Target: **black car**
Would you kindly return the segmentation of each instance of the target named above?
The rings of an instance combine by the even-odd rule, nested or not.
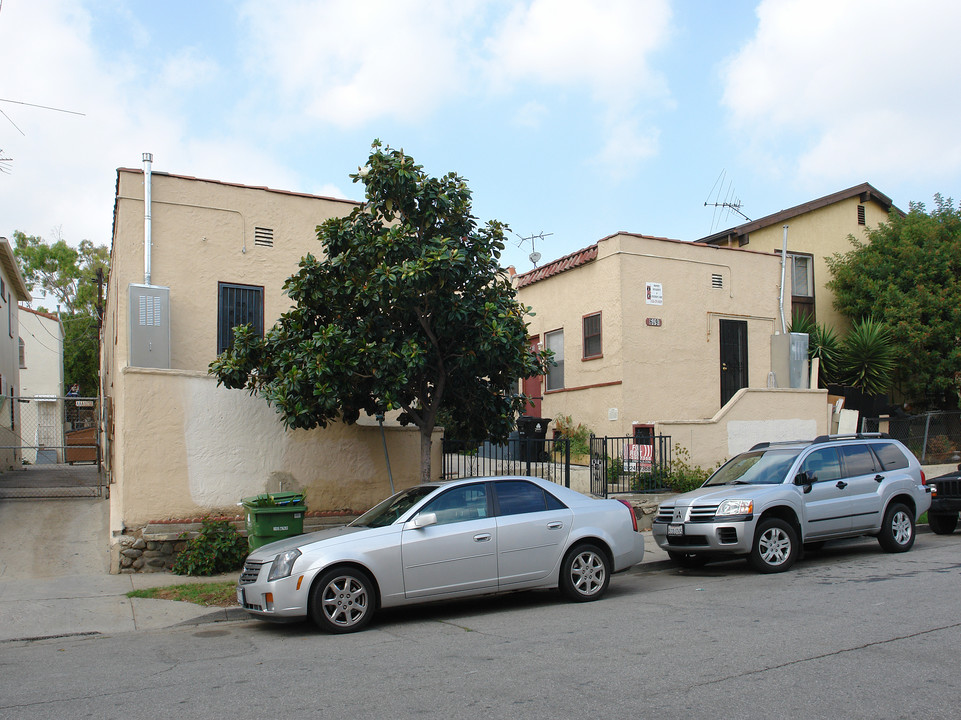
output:
[[[961,506],[961,464],[957,470],[929,480],[929,486],[931,490],[931,504],[928,514],[929,527],[935,534],[950,534],[957,528]]]

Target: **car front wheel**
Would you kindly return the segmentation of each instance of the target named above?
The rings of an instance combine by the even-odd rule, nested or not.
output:
[[[360,630],[370,623],[375,607],[374,583],[366,573],[355,568],[334,568],[324,574],[312,589],[309,602],[309,614],[314,623],[323,630],[333,633],[347,633]]]
[[[947,535],[953,533],[957,526],[958,522],[958,513],[946,514],[932,514],[929,510],[928,517],[929,527],[933,533],[941,535]]]
[[[747,560],[756,571],[763,573],[774,573],[786,571],[794,564],[797,558],[799,545],[797,534],[794,528],[787,522],[778,518],[770,518],[759,523],[756,529],[750,555]]]
[[[606,553],[597,546],[590,544],[583,544],[575,547],[565,556],[561,569],[560,586],[563,593],[570,599],[576,602],[583,602],[597,600],[605,593],[610,581],[610,564]]]
[[[884,550],[890,552],[904,552],[912,548],[915,538],[914,516],[907,506],[896,502],[890,506],[886,512],[878,538],[879,543]]]

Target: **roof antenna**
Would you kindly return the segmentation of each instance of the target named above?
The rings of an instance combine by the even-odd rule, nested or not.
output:
[[[523,247],[524,243],[529,241],[531,244],[531,251],[529,258],[535,268],[542,257],[541,253],[537,252],[534,245],[535,240],[543,241],[547,237],[553,235],[553,233],[546,233],[542,231],[540,233],[531,235],[527,237],[523,237],[515,233],[519,239],[518,247]]]
[[[745,220],[750,221],[749,217],[741,211],[742,201],[734,194],[733,181],[727,181],[727,189],[724,189],[726,170],[722,170],[710,192],[708,200],[703,203],[705,207],[710,206],[714,208],[714,214],[712,219],[711,232],[713,233],[719,224],[733,212],[738,214]]]

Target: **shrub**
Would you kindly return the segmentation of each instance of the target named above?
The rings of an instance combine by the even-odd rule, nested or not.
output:
[[[666,486],[677,492],[686,492],[700,487],[713,471],[704,469],[697,465],[691,465],[689,450],[676,443],[665,482]]]
[[[581,423],[575,423],[570,415],[558,415],[554,420],[554,426],[559,436],[570,441],[570,451],[572,455],[584,455],[590,453],[590,438],[592,434],[591,429]]]
[[[248,552],[248,543],[227,520],[215,520],[208,517],[203,519],[201,529],[196,537],[189,540],[186,547],[177,557],[172,567],[172,572],[183,575],[198,576],[208,576],[240,569]]]

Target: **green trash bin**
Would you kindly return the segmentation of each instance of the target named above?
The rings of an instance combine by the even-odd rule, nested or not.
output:
[[[295,492],[284,492],[280,493],[267,493],[242,499],[245,510],[248,545],[253,550],[271,542],[303,533],[304,516],[307,510],[303,493]]]

